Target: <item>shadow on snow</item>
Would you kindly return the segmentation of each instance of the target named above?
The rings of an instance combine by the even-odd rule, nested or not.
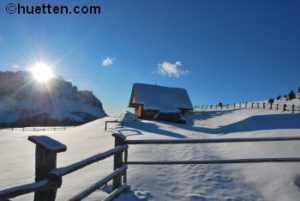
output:
[[[221,126],[217,128],[196,127],[188,124],[178,124],[166,122],[165,123],[176,127],[194,132],[208,134],[218,134],[223,135],[231,133],[242,132],[246,132],[264,130],[289,129],[300,129],[300,114],[270,114],[266,115],[256,115],[228,125]],[[180,133],[162,129],[156,124],[150,122],[152,121],[142,122],[138,121],[125,126],[133,128],[135,133],[142,134],[139,130],[147,132],[150,132],[154,134],[177,138],[188,138],[184,134],[180,134]],[[204,115],[200,113],[193,117],[203,120],[211,118],[232,112],[234,110],[230,110],[226,111],[219,111],[205,112]],[[122,129],[119,131],[122,132]]]

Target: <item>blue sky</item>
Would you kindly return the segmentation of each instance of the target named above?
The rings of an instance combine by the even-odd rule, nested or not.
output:
[[[279,1],[259,0],[243,1],[160,0],[128,0],[124,1],[110,0],[101,1],[73,1],[48,1],[53,5],[101,5],[103,12],[99,15],[28,15],[6,14],[5,9],[6,4],[14,1],[0,1],[0,71],[21,70],[31,66],[37,61],[41,61],[52,66],[56,75],[60,75],[82,89],[92,90],[97,97],[102,101],[104,108],[109,114],[116,115],[126,110],[133,82],[139,82],[186,88],[190,94],[193,104],[214,104],[221,101],[225,103],[260,100],[288,93],[290,89],[295,89],[299,86],[300,64],[300,1]],[[44,1],[36,1],[36,6]],[[103,65],[104,59],[108,65]]]

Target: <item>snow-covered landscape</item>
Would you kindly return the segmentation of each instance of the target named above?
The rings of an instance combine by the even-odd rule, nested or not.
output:
[[[212,138],[275,137],[300,136],[300,113],[293,114],[286,112],[256,109],[226,109],[224,110],[199,110],[186,114],[187,124],[180,124],[141,120],[136,120],[130,115],[125,119],[123,128],[110,125],[108,130],[104,131],[105,121],[114,119],[109,116],[80,126],[68,128],[64,131],[46,131],[38,132],[15,130],[16,131],[4,130],[0,131],[1,157],[0,173],[1,177],[0,184],[0,190],[13,186],[32,182],[34,178],[34,158],[35,146],[26,139],[30,135],[47,135],[66,145],[68,151],[58,154],[58,167],[68,165],[98,153],[106,151],[114,146],[113,131],[127,136],[127,139],[172,139],[195,138],[208,139]],[[298,201],[300,196],[300,176],[299,163],[247,163],[245,164],[191,165],[129,165],[128,174],[128,184],[132,187],[129,191],[119,197],[117,201],[152,200],[165,201],[178,200],[187,201],[252,200],[259,200]],[[129,160],[186,160],[219,159],[255,158],[274,157],[299,157],[300,141],[286,141],[281,142],[262,142],[203,144],[161,145],[129,145]],[[62,187],[58,189],[57,200],[66,200],[86,188],[112,171],[112,158],[99,162],[64,177]],[[84,200],[101,200],[105,194],[105,189],[96,192]],[[18,197],[13,200],[32,200],[33,194]]]
[[[4,1],[0,1],[0,194],[0,201],[100,201],[300,201],[300,48],[300,1],[290,0],[257,1],[249,0],[180,1],[174,0],[139,1],[135,0],[119,1],[104,0],[100,1]]]

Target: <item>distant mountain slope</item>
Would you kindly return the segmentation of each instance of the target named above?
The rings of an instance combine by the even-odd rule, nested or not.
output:
[[[99,99],[93,95],[93,93],[89,91],[80,91],[70,82],[66,81],[62,78],[57,77],[50,80],[46,83],[39,83],[32,77],[31,73],[22,71],[16,72],[11,72],[0,72],[0,126],[48,126],[71,125],[75,125],[87,122],[106,116]]]

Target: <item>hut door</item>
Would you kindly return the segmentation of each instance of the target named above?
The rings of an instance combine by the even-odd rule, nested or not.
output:
[[[135,113],[138,118],[141,118],[143,109],[143,106],[141,105],[137,105],[139,106],[135,108]]]

